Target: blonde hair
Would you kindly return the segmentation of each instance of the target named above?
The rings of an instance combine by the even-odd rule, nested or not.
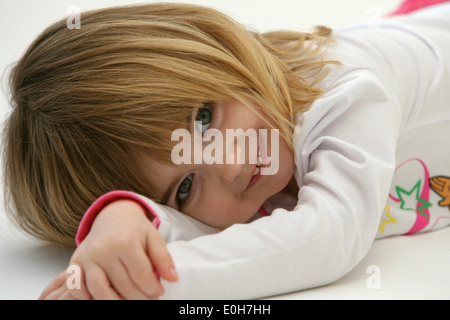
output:
[[[158,161],[170,162],[170,134],[177,128],[184,127],[193,110],[206,102],[234,99],[259,106],[279,127],[281,136],[292,146],[291,140],[294,115],[307,109],[323,92],[315,86],[326,62],[320,59],[322,45],[327,41],[330,30],[322,27],[314,34],[294,32],[274,32],[263,34],[249,31],[222,13],[200,6],[165,3],[118,7],[81,13],[81,29],[68,29],[64,19],[47,28],[34,42],[12,70],[10,82],[13,109],[7,121],[5,129],[5,180],[13,216],[22,228],[35,236],[53,242],[73,245],[78,225],[85,211],[96,198],[111,190],[128,190],[142,194],[159,201],[155,186],[143,179],[136,160],[135,151],[145,150],[149,156]]]

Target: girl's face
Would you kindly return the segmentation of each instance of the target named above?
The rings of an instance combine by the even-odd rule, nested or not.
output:
[[[270,139],[271,127],[246,106],[237,101],[228,101],[205,106],[196,110],[192,120],[202,121],[202,128],[198,127],[197,131],[200,136],[208,129],[217,129],[223,134],[223,149],[227,144],[227,150],[223,150],[223,163],[206,164],[204,160],[196,163],[192,161],[173,166],[147,161],[144,168],[149,179],[158,186],[164,203],[209,225],[220,228],[225,228],[236,223],[246,223],[269,197],[283,190],[293,178],[295,168],[293,155],[282,138],[278,139],[278,146]],[[271,161],[278,161],[278,169],[276,173],[261,175],[262,170],[257,168],[257,164],[247,156],[243,164],[238,162],[236,158],[232,161],[226,161],[226,157],[230,150],[229,145],[233,145],[234,152],[237,153],[237,139],[226,139],[226,129],[236,130],[241,128],[244,132],[248,129],[254,129],[257,134],[261,128],[267,130],[267,155],[271,156]],[[245,145],[246,155],[250,154],[251,145],[248,141]],[[212,143],[203,141],[202,150]],[[192,141],[192,159],[196,150]],[[254,148],[265,148],[259,142]],[[273,152],[278,152],[277,158]],[[260,113],[267,119],[267,115]]]

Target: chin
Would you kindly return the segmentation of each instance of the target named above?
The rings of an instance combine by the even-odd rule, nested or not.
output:
[[[293,173],[290,175],[284,172],[278,177],[278,178],[275,182],[274,180],[272,185],[273,187],[273,192],[271,195],[271,196],[276,194],[284,190],[288,185],[293,175]]]

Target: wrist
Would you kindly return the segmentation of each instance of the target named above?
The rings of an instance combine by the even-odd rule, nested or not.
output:
[[[116,230],[123,230],[131,226],[133,229],[137,226],[143,226],[147,224],[151,224],[151,222],[147,217],[144,208],[138,203],[132,200],[126,199],[120,199],[107,204],[97,215],[91,226],[89,233],[101,234],[103,232],[110,232]]]
[[[97,215],[91,227],[91,231],[96,228],[96,226],[119,225],[123,225],[129,222],[138,220],[140,224],[151,223],[149,218],[147,216],[144,208],[140,204],[133,200],[125,199],[120,199],[112,202],[106,205]]]
[[[125,200],[132,202],[135,202],[135,205],[140,205],[143,211],[154,226],[157,230],[159,228],[160,220],[159,216],[155,211],[143,198],[136,194],[131,192],[125,191],[112,191],[102,196],[96,200],[86,212],[81,221],[78,230],[76,237],[76,244],[80,245],[89,232],[94,222],[99,214],[110,204],[112,204],[118,201]],[[136,212],[142,213],[142,211],[137,210]]]
[[[118,199],[107,204],[97,215],[95,221],[106,218],[110,219],[112,215],[116,216],[121,215],[125,215],[129,217],[146,217],[146,219],[152,221],[154,216],[147,215],[146,210],[141,204],[131,199]]]

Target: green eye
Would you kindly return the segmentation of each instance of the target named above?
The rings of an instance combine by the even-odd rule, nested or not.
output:
[[[190,175],[184,179],[178,189],[177,196],[178,200],[182,201],[187,197],[188,197],[192,184],[193,175],[192,174]]]
[[[199,125],[201,124],[201,129],[198,125],[198,129],[201,130],[202,134],[208,129],[210,124],[211,124],[212,118],[212,107],[210,103],[204,105],[204,107],[200,108],[197,114],[196,119],[196,123]]]

